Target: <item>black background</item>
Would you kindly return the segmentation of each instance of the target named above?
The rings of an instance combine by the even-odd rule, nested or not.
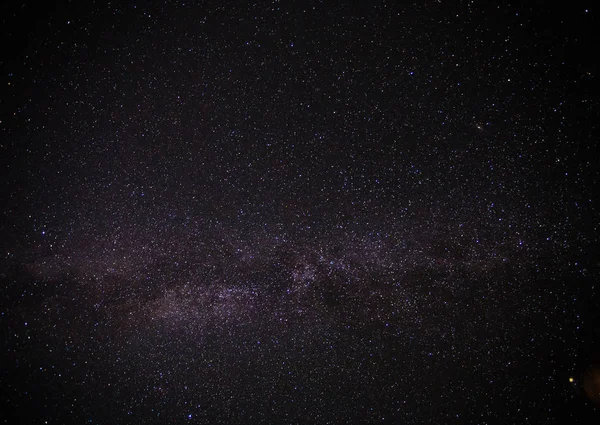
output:
[[[553,6],[546,2],[278,2],[263,2],[5,3],[0,12],[3,31],[0,85],[1,237],[2,419],[12,423],[599,423],[598,409],[584,392],[583,375],[599,365],[597,159],[597,8],[581,1]]]

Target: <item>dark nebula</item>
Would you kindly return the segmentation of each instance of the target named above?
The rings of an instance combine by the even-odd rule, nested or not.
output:
[[[531,2],[300,2],[274,1],[246,2],[60,2],[56,4],[9,2],[0,9],[3,31],[0,118],[1,213],[0,227],[1,419],[8,424],[145,424],[156,423],[257,424],[555,424],[600,423],[598,256],[598,163],[597,8],[574,1],[557,7]]]

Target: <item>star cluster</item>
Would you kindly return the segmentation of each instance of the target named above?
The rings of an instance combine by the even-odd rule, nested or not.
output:
[[[592,88],[598,71],[588,48],[594,44],[595,10],[574,2],[560,11],[506,3],[496,6],[467,2],[273,2],[139,2],[135,4],[61,4],[55,11],[27,4],[6,5],[2,20],[11,47],[2,56],[0,128],[3,172],[1,238],[2,409],[9,423],[481,423],[595,423],[597,415],[598,332],[597,195],[598,168],[593,158],[599,99]]]

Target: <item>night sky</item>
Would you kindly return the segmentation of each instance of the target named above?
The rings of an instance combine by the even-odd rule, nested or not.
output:
[[[598,10],[594,3],[566,2],[552,8],[547,1],[275,1],[57,2],[4,2],[0,9],[3,36],[0,59],[0,386],[2,423],[14,424],[260,424],[600,424],[600,253],[597,143],[600,105],[597,88]]]

